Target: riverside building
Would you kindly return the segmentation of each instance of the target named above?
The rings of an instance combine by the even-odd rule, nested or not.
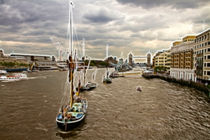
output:
[[[170,71],[170,76],[175,78],[178,79],[189,80],[196,81],[196,78],[194,64],[194,59],[193,55],[195,42],[196,36],[190,35],[192,36],[187,36],[182,39],[182,41],[176,41],[174,42],[172,47],[171,48],[171,61],[172,59]]]
[[[128,64],[131,66],[133,66],[133,54],[131,52],[128,56]]]
[[[147,55],[147,67],[151,67],[151,52],[148,52]]]
[[[196,73],[198,80],[209,83],[210,79],[210,29],[209,29],[205,31],[196,36],[195,43],[195,48],[194,57],[195,55],[194,62],[194,68],[196,68]]]
[[[4,57],[4,52],[1,48],[0,51],[0,58]]]
[[[153,58],[153,64],[154,68],[157,67],[166,67],[166,69],[170,69],[171,61],[171,59],[170,50],[165,50],[157,52],[155,56]]]

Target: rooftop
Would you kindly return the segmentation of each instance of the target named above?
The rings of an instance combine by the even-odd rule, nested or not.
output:
[[[30,54],[16,53],[10,53],[10,56],[30,56],[43,57],[52,57],[52,55],[48,55],[40,54]]]
[[[205,30],[197,35],[196,37],[202,36],[204,34],[208,32],[210,32],[210,28],[206,29],[208,30]]]

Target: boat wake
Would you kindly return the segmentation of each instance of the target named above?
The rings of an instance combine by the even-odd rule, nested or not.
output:
[[[22,79],[17,79],[15,80],[9,80],[1,81],[4,83],[14,82],[24,80]],[[25,78],[25,80],[26,80],[26,79]]]
[[[48,132],[48,129],[42,124],[38,123],[38,127],[35,127],[36,130],[41,130],[45,132]]]

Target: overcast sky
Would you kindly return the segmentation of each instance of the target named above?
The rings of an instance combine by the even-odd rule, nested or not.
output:
[[[75,32],[77,35],[77,44],[80,44],[82,39],[86,38],[86,54],[95,58],[105,58],[105,52],[106,44],[110,45],[109,54],[118,57],[122,56],[126,57],[128,52],[132,52],[136,55],[145,55],[150,49],[153,53],[161,49],[165,49],[169,48],[174,40],[178,40],[187,34],[196,34],[210,27],[210,0],[75,0],[74,16]],[[66,35],[67,35],[68,14],[68,0],[0,0],[0,48],[4,49],[6,53],[14,52],[50,54],[56,55],[56,42],[60,42],[63,46],[67,48],[68,43]]]

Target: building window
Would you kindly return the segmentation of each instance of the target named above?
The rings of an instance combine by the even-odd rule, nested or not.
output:
[[[206,71],[204,71],[204,75],[206,75]]]
[[[208,55],[208,59],[210,59],[210,55]]]
[[[210,48],[208,48],[208,52],[210,52]]]
[[[207,67],[210,67],[210,63],[207,63]]]
[[[207,71],[207,75],[210,75],[210,71]]]
[[[209,40],[208,45],[210,45],[210,41]]]

